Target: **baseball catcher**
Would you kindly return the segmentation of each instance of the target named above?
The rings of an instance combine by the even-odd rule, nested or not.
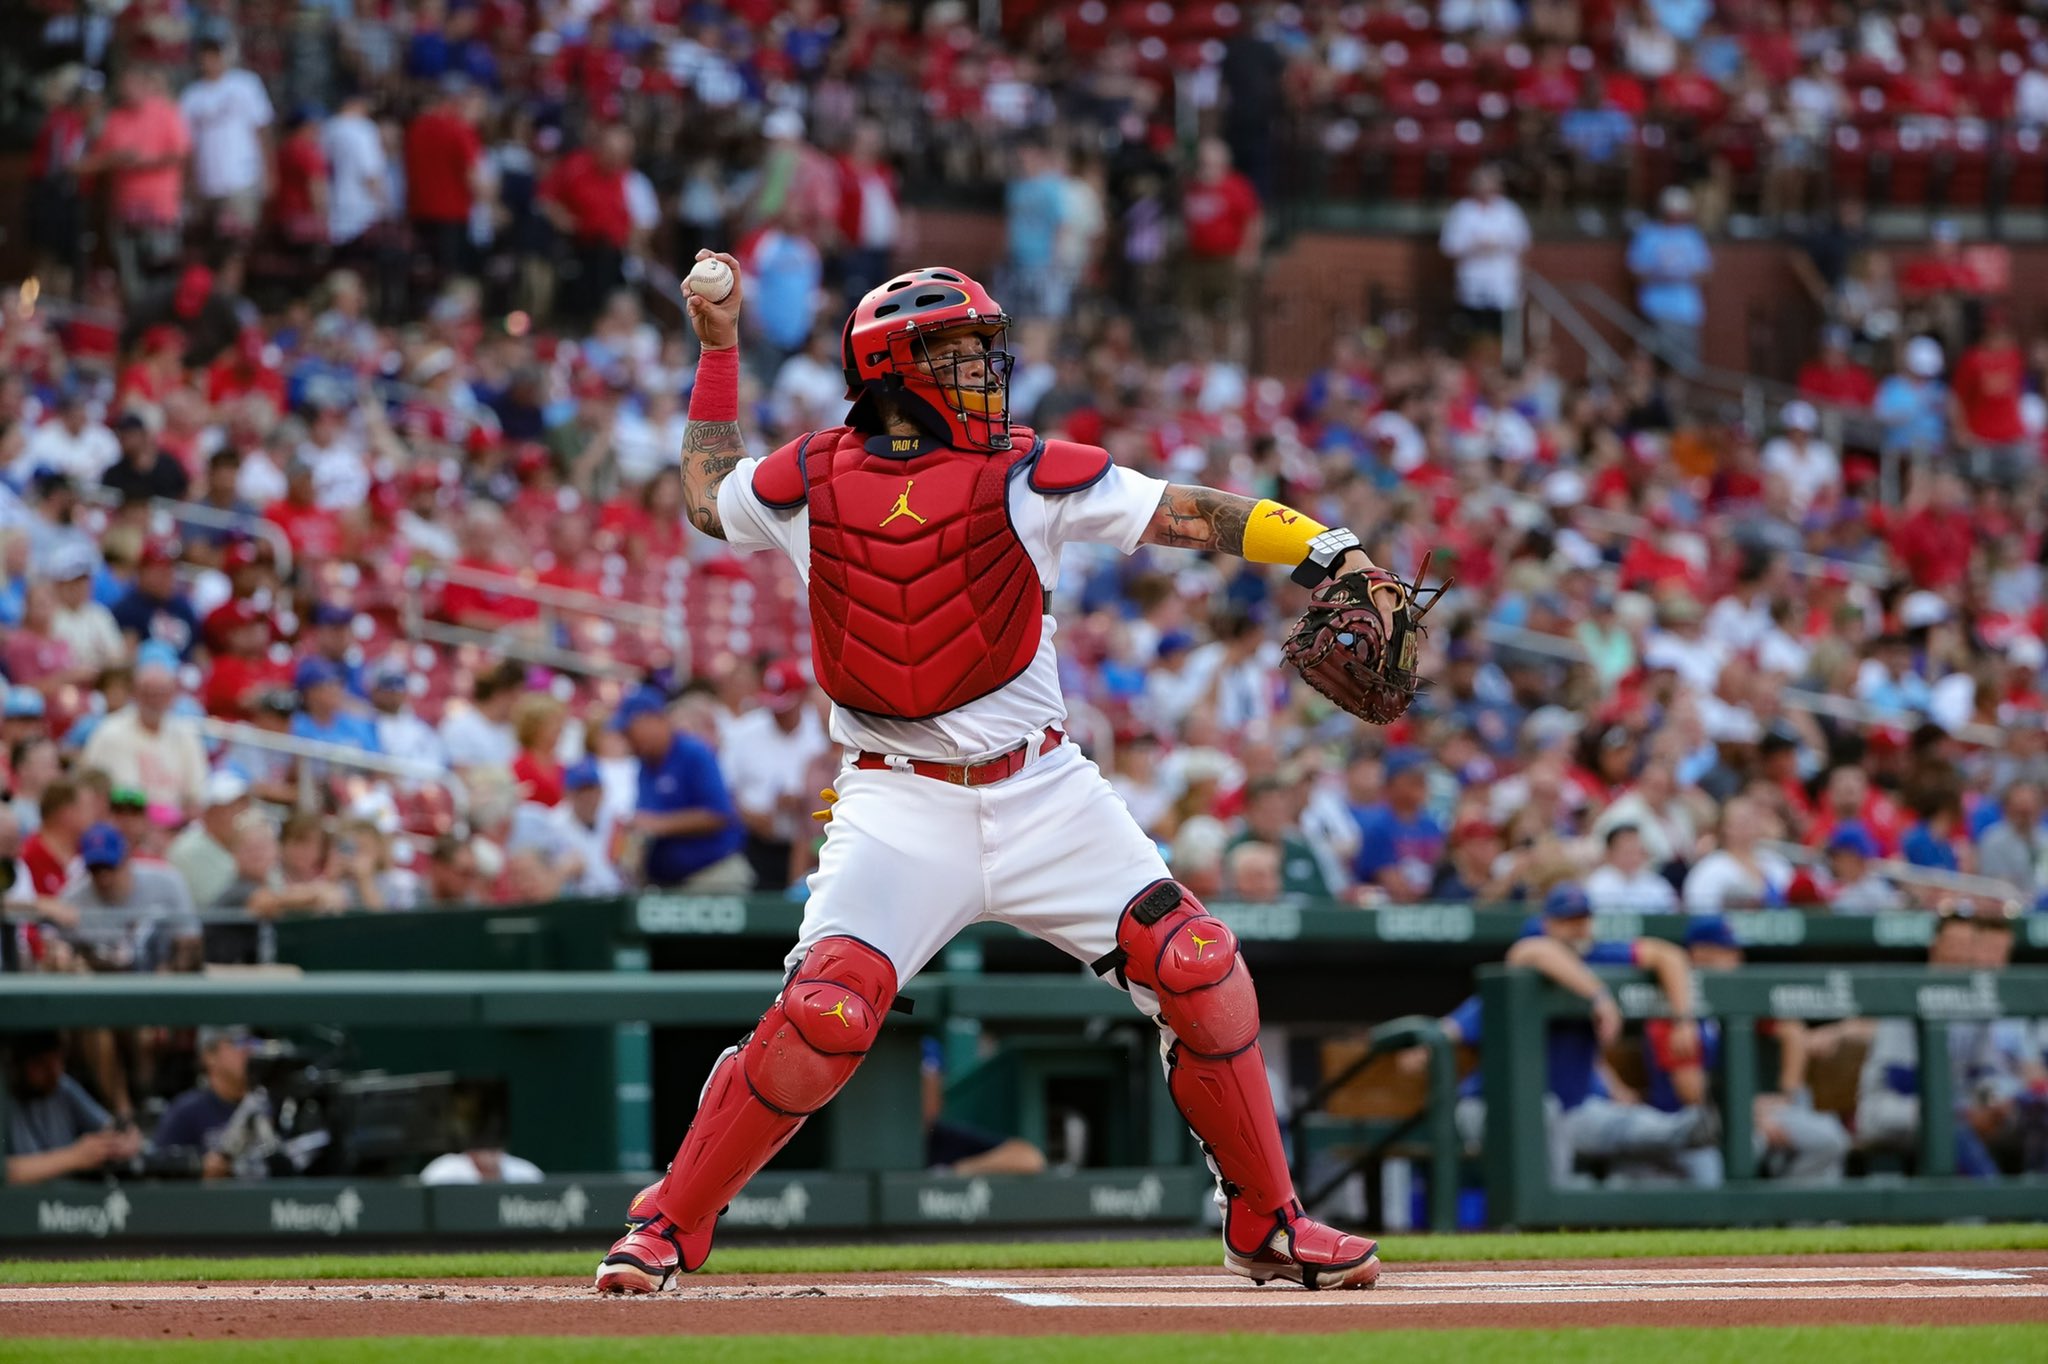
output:
[[[680,465],[691,522],[736,550],[785,553],[808,586],[815,678],[833,703],[829,729],[847,755],[784,987],[752,1031],[714,1065],[690,1128],[665,1175],[632,1201],[627,1232],[601,1261],[595,1283],[604,1292],[651,1293],[704,1264],[725,1205],[855,1073],[905,984],[964,926],[984,917],[1014,924],[1090,964],[1158,1024],[1170,1092],[1217,1174],[1226,1267],[1258,1282],[1281,1278],[1310,1289],[1371,1286],[1381,1272],[1375,1244],[1307,1217],[1292,1185],[1259,1046],[1259,1001],[1233,935],[1173,875],[1094,764],[1067,740],[1048,605],[1064,543],[1179,546],[1290,567],[1319,593],[1288,646],[1296,667],[1339,705],[1373,721],[1398,716],[1414,692],[1414,644],[1424,603],[1416,589],[1374,567],[1355,537],[1278,503],[1154,479],[1116,465],[1103,448],[1041,437],[1009,420],[1007,316],[983,286],[955,269],[904,270],[862,298],[841,334],[849,416],[756,458],[742,447],[737,326],[744,290],[736,260],[703,252],[734,270],[731,292],[687,301],[702,348]]]

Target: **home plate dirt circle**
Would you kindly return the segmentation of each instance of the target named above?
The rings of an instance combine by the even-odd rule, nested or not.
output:
[[[1394,1266],[1371,1292],[1306,1293],[1288,1286],[1259,1287],[1215,1269],[1179,1271],[696,1277],[661,1295],[598,1299],[587,1287],[556,1282],[487,1282],[0,1285],[0,1335],[72,1335],[321,1337],[396,1334],[715,1334],[736,1332],[1045,1334],[1210,1329],[1317,1331],[1436,1326],[1688,1325],[2048,1321],[2048,1255],[1944,1257],[1940,1263],[1901,1263],[1902,1256],[1797,1261],[1601,1262],[1563,1264]]]

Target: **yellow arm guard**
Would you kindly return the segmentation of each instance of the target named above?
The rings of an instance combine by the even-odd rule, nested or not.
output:
[[[1251,511],[1244,534],[1243,555],[1250,562],[1295,567],[1309,555],[1311,539],[1328,529],[1308,516],[1269,499],[1260,499]]]

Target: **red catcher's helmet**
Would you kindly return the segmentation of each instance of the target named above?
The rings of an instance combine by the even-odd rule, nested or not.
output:
[[[842,337],[842,361],[850,399],[865,401],[870,395],[885,394],[917,425],[956,448],[994,452],[1011,448],[1006,394],[1013,359],[1005,347],[1010,319],[983,286],[961,272],[927,266],[899,273],[865,295],[850,315]],[[965,332],[982,337],[983,350],[976,354],[934,358],[929,347],[934,337]],[[980,383],[962,383],[960,368],[977,361],[983,365]]]

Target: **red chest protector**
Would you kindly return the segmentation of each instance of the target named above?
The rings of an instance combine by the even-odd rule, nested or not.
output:
[[[819,684],[837,704],[854,710],[906,720],[928,719],[988,695],[1023,673],[1034,659],[1042,635],[1043,591],[1032,558],[1009,521],[1008,492],[1012,477],[1027,476],[1032,490],[1049,496],[1080,491],[1108,473],[1109,455],[1099,448],[1057,441],[1041,443],[1028,431],[1012,427],[1013,449],[993,454],[961,452],[913,438],[873,437],[843,427],[812,433],[763,459],[752,476],[755,493],[768,506],[788,510],[808,503],[813,663]]]

